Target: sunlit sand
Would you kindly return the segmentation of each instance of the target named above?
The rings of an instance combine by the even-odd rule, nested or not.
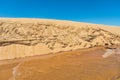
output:
[[[85,23],[68,21],[53,20],[39,19],[27,19],[23,18],[19,19],[13,18],[4,18],[0,19],[0,31],[1,29],[0,40],[0,80],[120,80],[120,35],[119,30],[120,32],[120,27],[102,25]]]

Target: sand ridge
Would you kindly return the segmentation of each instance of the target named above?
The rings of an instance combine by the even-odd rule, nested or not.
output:
[[[69,21],[52,20],[40,19],[27,19],[23,18],[19,19],[15,18],[1,18],[0,21],[0,33],[1,31],[0,38],[0,51],[1,53],[0,58],[1,60],[6,59],[11,59],[28,56],[32,56],[36,55],[52,53],[61,51],[65,51],[77,49],[82,49],[96,47],[100,46],[104,46],[119,45],[120,43],[120,35],[118,31],[120,31],[120,28],[118,27],[110,27],[103,25],[92,24],[75,22]]]

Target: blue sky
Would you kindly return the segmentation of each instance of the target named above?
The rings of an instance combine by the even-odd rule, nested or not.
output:
[[[25,18],[42,18],[55,19],[68,20],[84,22],[93,23],[103,24],[110,25],[115,25],[120,26],[120,0],[0,0],[0,17],[8,17]]]

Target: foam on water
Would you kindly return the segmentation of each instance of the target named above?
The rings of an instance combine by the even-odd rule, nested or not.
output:
[[[107,49],[105,53],[105,54],[102,55],[103,58],[106,58],[113,54],[120,54],[120,48],[117,48],[113,49]]]
[[[102,55],[103,58],[106,58],[111,55],[115,53],[116,52],[112,49],[107,49],[105,53],[105,54]]]

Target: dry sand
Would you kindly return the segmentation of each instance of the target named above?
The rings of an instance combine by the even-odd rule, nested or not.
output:
[[[83,49],[102,46],[120,45],[120,35],[119,30],[120,32],[120,27],[114,27],[102,25],[92,24],[76,22],[68,21],[53,20],[39,19],[28,19],[20,18],[22,19],[8,18],[1,18],[0,21],[0,60],[9,59],[19,58],[27,56],[32,56],[44,54],[53,53],[61,51],[66,51],[78,49]]]

